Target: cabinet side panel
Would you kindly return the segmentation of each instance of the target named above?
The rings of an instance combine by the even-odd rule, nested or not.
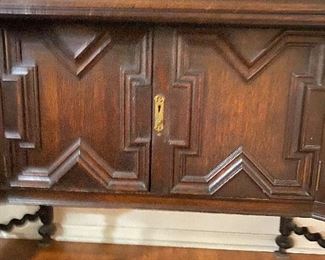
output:
[[[5,159],[6,161],[5,152],[5,144],[4,139],[3,118],[3,108],[2,110],[3,104],[2,93],[0,90],[0,188],[5,187],[6,180],[6,176]],[[1,27],[0,32],[1,32],[0,39],[0,69],[1,77],[2,79],[2,75],[5,71],[5,53],[4,42],[5,40],[4,31]]]

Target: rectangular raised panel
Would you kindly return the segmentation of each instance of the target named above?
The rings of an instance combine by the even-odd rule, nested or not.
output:
[[[159,186],[159,182],[164,182],[165,187],[169,187],[169,193],[206,196],[210,198],[299,199],[312,200],[317,180],[319,159],[323,129],[324,107],[325,102],[323,80],[325,33],[308,31],[276,29],[226,28],[221,27],[212,29],[197,29],[191,28],[162,30],[155,45],[155,74],[160,75],[155,80],[156,92],[166,96],[166,119],[168,123],[161,136],[154,135],[154,145],[153,168],[157,176],[153,176],[153,188],[160,192],[168,190]]]
[[[90,191],[95,192],[128,191],[145,192],[149,190],[149,162],[151,142],[151,58],[152,38],[150,30],[134,26],[120,26],[105,24],[59,23],[47,24],[40,26],[31,25],[14,28],[8,28],[5,34],[5,49],[6,73],[2,79],[2,92],[7,150],[5,156],[8,167],[11,187],[40,188],[58,191]]]
[[[5,137],[9,140],[20,140],[19,145],[22,148],[38,148],[41,146],[40,133],[39,108],[38,95],[38,82],[37,67],[35,66],[20,65],[11,68],[11,74],[4,74],[2,78],[2,90],[3,110],[4,132]]]
[[[2,88],[3,110],[3,122],[5,131],[5,137],[8,139],[16,139],[20,140],[22,137],[24,132],[23,113],[23,97],[22,80],[19,76],[9,75],[3,75],[2,80]]]

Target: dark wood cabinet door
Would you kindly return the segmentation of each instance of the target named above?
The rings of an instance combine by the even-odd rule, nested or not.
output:
[[[151,124],[152,36],[150,31],[143,27],[102,24],[88,24],[44,21],[36,24],[14,22],[14,26],[5,26],[2,33],[3,41],[3,69],[1,87],[3,116],[2,121],[4,160],[4,174],[11,187],[36,188],[70,191],[149,191],[149,172],[151,141]]]
[[[156,31],[154,39],[154,95],[162,94],[165,98],[165,121],[164,130],[153,135],[153,173],[152,190],[156,192],[205,196],[213,198],[245,198],[268,199],[273,198],[312,199],[318,184],[320,169],[320,152],[324,127],[325,105],[324,68],[325,33],[321,31],[312,31],[254,28],[215,27],[202,29],[186,28],[161,28]]]

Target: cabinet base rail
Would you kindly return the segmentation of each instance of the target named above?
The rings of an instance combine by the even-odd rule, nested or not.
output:
[[[41,235],[42,239],[40,241],[40,245],[45,245],[43,246],[49,245],[52,239],[51,236],[55,234],[56,229],[55,225],[53,222],[53,207],[51,206],[43,206],[43,205],[33,214],[26,214],[20,219],[15,218],[9,221],[9,223],[5,224],[0,224],[0,230],[2,231],[9,232],[16,226],[23,226],[27,221],[31,222],[35,222],[39,219],[43,225],[38,229],[38,233]]]

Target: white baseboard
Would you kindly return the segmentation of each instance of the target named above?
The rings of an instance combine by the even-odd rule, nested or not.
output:
[[[108,226],[104,227],[94,226],[82,226],[82,233],[79,226],[69,226],[65,225],[60,228],[61,229],[56,237],[57,240],[66,241],[83,241],[99,243],[101,242],[119,244],[155,245],[160,246],[171,246],[184,247],[207,248],[231,249],[244,250],[273,251],[277,248],[273,244],[274,235],[254,234],[246,234],[226,232],[207,231],[172,229],[148,228],[124,227]]]
[[[277,249],[274,240],[278,233],[279,217],[250,216],[181,212],[155,211],[151,210],[95,209],[85,209],[55,208],[55,219],[58,229],[54,238],[59,241],[125,244],[181,247],[202,248],[234,250],[263,251],[273,252]],[[40,222],[28,224],[21,228],[15,228],[14,232],[9,234],[0,231],[0,237],[11,238],[21,238],[38,239],[37,228]],[[320,247],[315,243],[311,243],[300,237],[294,235],[295,247],[288,251],[294,253],[325,254],[325,250]],[[14,216],[21,217],[27,211],[31,212],[36,208],[9,206],[0,206],[0,223]],[[319,221],[298,219],[300,223],[312,226],[312,230],[321,229],[325,230],[325,224]]]

